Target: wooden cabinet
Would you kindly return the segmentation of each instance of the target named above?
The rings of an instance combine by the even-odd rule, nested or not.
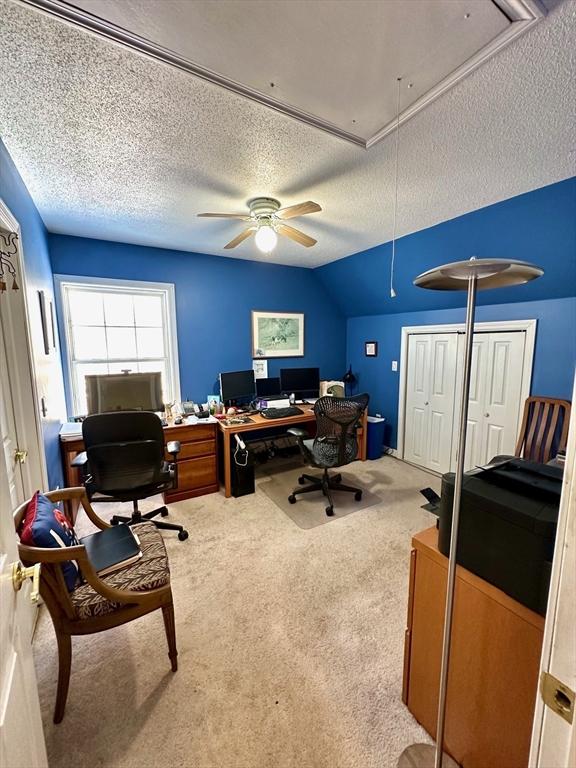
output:
[[[474,574],[457,567],[451,658],[448,683],[445,749],[463,768],[527,768],[543,633],[544,619]],[[407,627],[405,641],[403,699],[414,716],[431,735],[435,737],[448,560],[437,549],[437,529],[431,528],[416,535],[412,541]]]
[[[164,493],[164,502],[169,503],[214,492],[219,489],[218,480],[217,455],[217,424],[213,423],[205,424],[171,426],[164,429],[166,442],[177,439],[181,444],[181,450],[177,458],[178,472],[178,487],[171,491]],[[167,453],[167,460],[171,458]]]

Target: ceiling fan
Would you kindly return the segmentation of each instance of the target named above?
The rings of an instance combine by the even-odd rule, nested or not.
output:
[[[250,222],[249,226],[223,247],[231,250],[255,233],[255,243],[262,253],[270,253],[275,247],[277,243],[277,234],[283,235],[306,247],[314,246],[317,241],[299,230],[284,223],[284,220],[307,214],[322,211],[321,206],[314,202],[310,201],[282,208],[279,201],[273,198],[265,197],[257,197],[248,201],[249,214],[237,213],[199,213],[198,217],[230,218]]]

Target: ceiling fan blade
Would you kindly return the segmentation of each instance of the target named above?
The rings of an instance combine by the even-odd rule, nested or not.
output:
[[[245,214],[239,214],[217,213],[201,213],[196,215],[199,217],[206,217],[227,218],[238,219],[248,221],[252,220],[250,216]]]
[[[281,219],[288,219],[299,216],[315,212],[318,212],[322,210],[320,205],[312,201],[306,201],[308,202],[301,203],[278,210],[275,215]]]
[[[231,249],[237,246],[254,233],[254,228],[247,228],[236,237],[224,246],[225,249]]]
[[[279,224],[275,226],[277,232],[288,237],[301,245],[308,247],[315,245],[317,241],[299,230],[285,224]]]

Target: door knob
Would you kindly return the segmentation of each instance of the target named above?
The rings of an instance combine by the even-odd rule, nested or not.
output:
[[[14,458],[17,463],[23,464],[27,461],[28,451],[24,449],[17,449],[14,454]]]
[[[429,402],[427,401],[423,404],[426,406],[430,405],[429,404]]]
[[[488,412],[484,414],[484,415],[487,419],[490,415]]]
[[[40,580],[41,564],[38,563],[30,567],[24,567],[19,561],[12,564],[12,583],[15,591],[19,591],[27,578],[31,578],[33,582],[30,597],[31,601],[35,603],[39,601],[39,584]]]

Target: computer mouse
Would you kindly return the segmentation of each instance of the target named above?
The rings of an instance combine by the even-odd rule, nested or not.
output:
[[[174,420],[174,424],[176,425],[180,425],[184,422],[183,421],[182,417],[178,417]]]

